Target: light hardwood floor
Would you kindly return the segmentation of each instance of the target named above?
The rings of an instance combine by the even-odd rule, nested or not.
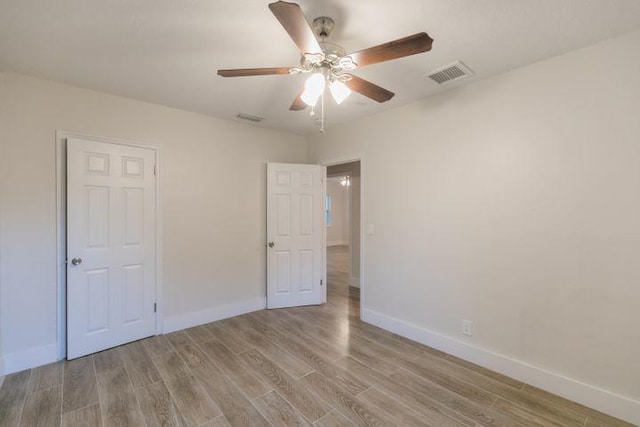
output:
[[[262,311],[140,341],[71,361],[52,364],[0,378],[0,426],[255,426],[458,426],[625,426],[629,425],[577,404],[363,323],[359,319],[359,291],[347,286],[348,267],[346,247],[329,248],[329,301],[325,306]]]

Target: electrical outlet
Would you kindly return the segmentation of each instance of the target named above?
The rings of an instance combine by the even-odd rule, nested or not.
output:
[[[468,336],[472,336],[472,322],[468,320],[462,320],[462,334]]]

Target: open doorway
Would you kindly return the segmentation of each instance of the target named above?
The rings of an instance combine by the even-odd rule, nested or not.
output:
[[[340,305],[347,304],[350,316],[360,317],[360,215],[361,194],[360,187],[361,172],[360,161],[353,161],[346,163],[336,164],[327,167],[327,178],[325,208],[327,244],[327,300],[329,304]]]

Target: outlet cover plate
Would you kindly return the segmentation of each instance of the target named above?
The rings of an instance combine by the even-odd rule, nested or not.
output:
[[[470,336],[472,336],[473,332],[472,322],[468,320],[462,320],[462,331],[463,335]]]

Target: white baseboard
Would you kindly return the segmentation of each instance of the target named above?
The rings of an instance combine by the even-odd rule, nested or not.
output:
[[[0,358],[0,376],[6,375],[24,370],[33,368],[57,361],[58,359],[58,347],[57,342],[49,345],[34,348],[5,355]]]
[[[266,308],[266,298],[262,297],[226,305],[214,307],[199,311],[168,317],[164,319],[164,333],[168,333],[203,324],[255,311]]]
[[[358,277],[352,277],[354,276],[350,277],[350,286],[351,286],[355,287],[360,288],[360,278]]]
[[[362,309],[362,320],[369,323],[402,336],[513,378],[621,419],[640,425],[640,401],[605,390],[596,387],[551,371],[463,342],[447,336],[395,318],[367,309]]]
[[[328,241],[327,244],[328,247],[335,246],[349,246],[349,242],[347,241]]]

